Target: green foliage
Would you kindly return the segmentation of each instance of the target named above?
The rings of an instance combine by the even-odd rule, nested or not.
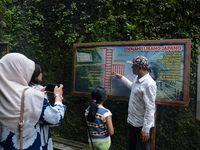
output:
[[[199,25],[200,13],[199,11],[200,1],[180,0],[115,0],[28,0],[24,1],[14,0],[2,0],[0,3],[0,41],[6,42],[10,42],[11,52],[19,52],[24,54],[42,66],[43,72],[43,85],[49,82],[56,83],[62,83],[64,86],[64,92],[65,102],[68,110],[62,124],[58,127],[52,128],[53,135],[87,143],[86,128],[84,120],[84,112],[90,103],[90,98],[73,97],[70,95],[71,89],[73,53],[73,43],[79,43],[113,41],[173,39],[189,38],[192,40],[191,53],[190,105],[189,108],[160,105],[158,107],[158,111],[156,127],[156,149],[168,150],[172,148],[175,150],[188,150],[199,149],[200,145],[199,139],[200,135],[200,130],[199,125],[195,118],[195,107],[197,88],[198,47],[200,46],[200,29]],[[112,137],[113,148],[121,150],[126,149],[126,139],[127,129],[126,122],[128,102],[109,100],[104,104],[113,114],[113,121],[115,133]],[[50,95],[50,100],[53,104],[53,96]]]

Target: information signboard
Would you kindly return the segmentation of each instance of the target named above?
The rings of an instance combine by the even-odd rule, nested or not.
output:
[[[115,79],[112,75],[113,71],[122,74],[130,80],[134,80],[135,76],[132,72],[131,64],[126,62],[131,61],[136,56],[140,55],[144,56],[148,59],[149,63],[149,72],[152,77],[156,82],[158,88],[157,92],[156,103],[161,104],[171,105],[188,106],[189,98],[190,70],[190,63],[191,43],[191,39],[172,39],[168,40],[160,40],[138,41],[105,42],[93,43],[88,43],[74,44],[73,49],[73,57],[72,90],[72,96],[82,96],[89,97],[92,88],[96,86],[101,86],[105,88],[110,99],[123,100],[128,100],[130,95],[130,91],[119,79]]]
[[[9,53],[10,49],[9,47],[9,43],[5,42],[0,42],[0,60],[2,57],[3,56],[8,53]]]

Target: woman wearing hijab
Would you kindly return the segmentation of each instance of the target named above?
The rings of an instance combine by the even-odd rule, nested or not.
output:
[[[23,117],[24,121],[23,130],[23,149],[30,150],[53,150],[53,145],[49,128],[49,125],[59,125],[63,121],[64,113],[66,109],[66,106],[62,104],[63,84],[58,89],[57,85],[54,90],[55,97],[55,101],[54,106],[51,106],[46,98],[44,98],[44,93],[40,91],[34,89],[28,86],[35,68],[35,63],[23,55],[18,53],[11,53],[4,56],[0,61],[0,149],[9,150],[18,150],[20,147],[19,128],[19,124],[21,104],[21,100],[22,94],[24,89],[28,88],[24,94],[24,110]]]

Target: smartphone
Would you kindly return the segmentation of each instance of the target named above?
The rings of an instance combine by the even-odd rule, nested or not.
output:
[[[56,86],[60,87],[60,84],[56,84],[48,83],[46,86],[45,91],[52,93],[54,92],[55,85]]]

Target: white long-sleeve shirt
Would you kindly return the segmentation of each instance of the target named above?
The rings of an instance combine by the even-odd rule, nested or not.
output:
[[[133,82],[129,81],[126,77],[123,76],[121,79],[124,84],[131,90],[131,93],[129,101],[128,111],[128,115],[127,122],[131,124],[132,126],[137,127],[143,127],[142,130],[143,132],[148,133],[150,132],[150,128],[153,127],[154,127],[154,119],[155,107],[155,103],[157,88],[156,83],[149,74],[146,74],[146,75],[139,79],[137,75],[135,79]]]

